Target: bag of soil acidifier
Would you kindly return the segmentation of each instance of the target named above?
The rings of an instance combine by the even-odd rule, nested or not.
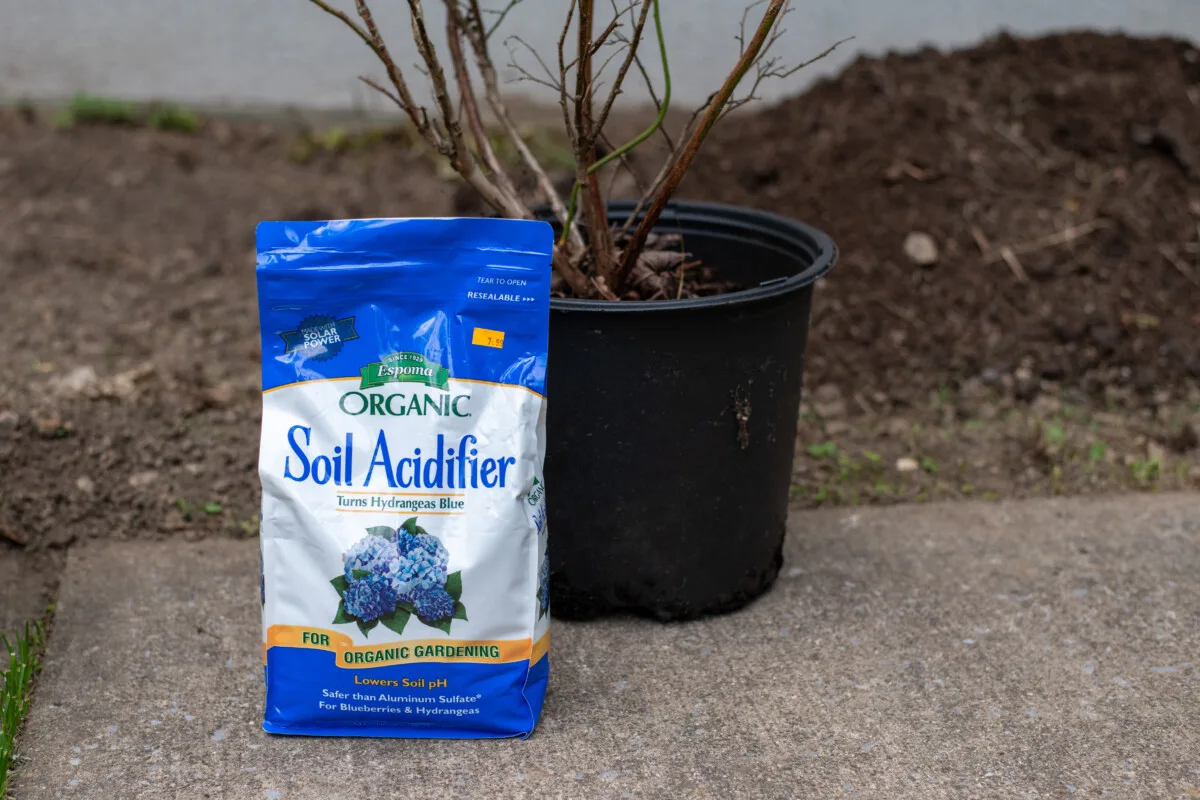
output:
[[[546,223],[494,219],[379,219],[323,222],[265,222],[257,229],[264,396],[261,448],[264,653],[266,672],[265,730],[276,733],[400,737],[498,737],[530,734],[539,716],[548,678],[549,631],[544,490],[545,386],[552,231]]]

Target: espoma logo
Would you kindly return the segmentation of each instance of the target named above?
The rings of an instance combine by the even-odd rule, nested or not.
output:
[[[342,396],[339,405],[344,413],[354,416],[368,414],[374,416],[445,416],[467,417],[471,416],[465,405],[470,395],[435,394],[428,392],[411,394],[375,392],[365,391],[396,383],[419,383],[434,389],[448,390],[449,374],[446,368],[416,352],[398,352],[361,368],[360,390],[348,392]]]
[[[444,389],[448,387],[449,374],[446,368],[418,353],[410,352],[398,352],[390,355],[377,362],[366,365],[360,370],[361,378],[360,389],[376,388],[388,383],[420,383],[433,388]]]

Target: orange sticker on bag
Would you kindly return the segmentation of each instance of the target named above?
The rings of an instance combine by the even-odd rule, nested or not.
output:
[[[473,345],[489,347],[500,349],[503,347],[505,334],[503,331],[497,331],[478,327],[473,329],[472,340]]]

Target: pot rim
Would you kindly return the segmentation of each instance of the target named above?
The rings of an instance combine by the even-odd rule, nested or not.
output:
[[[762,210],[726,204],[692,201],[673,201],[668,205],[654,230],[681,227],[708,229],[704,232],[755,235],[760,241],[745,243],[750,247],[774,247],[791,250],[799,261],[802,252],[809,255],[810,263],[794,275],[771,280],[751,288],[729,293],[689,299],[642,301],[617,301],[569,298],[550,298],[550,309],[561,312],[598,312],[635,313],[714,308],[755,302],[807,288],[829,272],[838,259],[838,250],[831,237],[818,229],[793,219]],[[631,214],[637,204],[632,201],[615,201],[607,204],[614,217]],[[549,210],[538,209],[540,217]],[[769,236],[774,242],[761,241]]]

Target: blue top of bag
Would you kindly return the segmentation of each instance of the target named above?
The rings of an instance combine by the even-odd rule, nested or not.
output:
[[[521,386],[544,396],[553,230],[546,222],[502,219],[412,219],[392,218],[307,222],[262,222],[257,229],[257,260],[264,391],[306,381],[357,379],[364,390],[389,382],[414,381],[435,387],[451,378]]]

